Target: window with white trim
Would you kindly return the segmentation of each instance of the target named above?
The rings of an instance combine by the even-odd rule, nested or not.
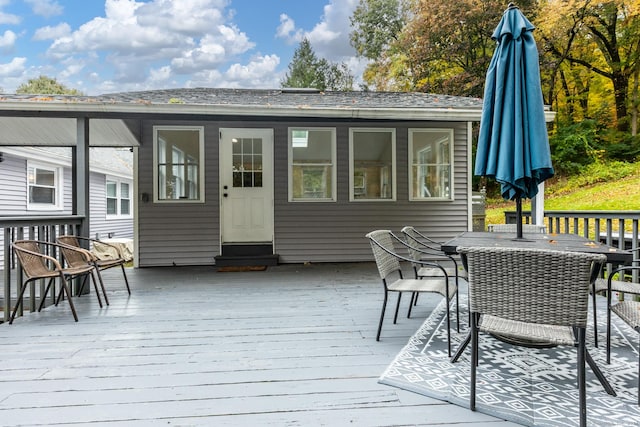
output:
[[[131,217],[131,185],[127,182],[122,182],[117,180],[107,179],[106,184],[106,213],[107,217]]]
[[[62,210],[63,169],[59,167],[42,165],[28,161],[27,166],[27,182],[28,210]]]
[[[336,128],[289,128],[289,201],[336,201]]]
[[[365,200],[369,201],[376,200],[386,200],[391,201],[395,200],[395,150],[396,134],[395,129],[361,129],[351,128],[350,133],[350,201]]]
[[[410,195],[410,200],[453,200],[453,178],[452,174],[453,142],[454,133],[452,129],[409,129]]]
[[[204,128],[200,126],[154,126],[154,202],[204,202]]]

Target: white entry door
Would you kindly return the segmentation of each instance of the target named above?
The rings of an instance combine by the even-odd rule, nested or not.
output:
[[[221,243],[273,242],[273,129],[240,129],[226,128],[220,130],[220,155],[221,233]]]

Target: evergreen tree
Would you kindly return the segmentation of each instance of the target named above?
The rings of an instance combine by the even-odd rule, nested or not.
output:
[[[312,48],[309,40],[304,38],[295,52],[292,60],[288,67],[289,71],[281,82],[281,87],[306,88],[315,88],[321,90],[328,90],[347,91],[352,90],[354,78],[348,67],[345,63],[337,64],[332,63],[323,58],[318,58]]]

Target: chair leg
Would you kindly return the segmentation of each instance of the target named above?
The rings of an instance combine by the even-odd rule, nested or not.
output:
[[[606,347],[606,363],[610,365],[610,359],[611,337],[611,306],[612,292],[607,292],[607,312]]]
[[[46,295],[47,295],[52,284],[55,278],[50,278],[43,294],[38,308],[38,312],[40,312],[42,309],[46,300]]]
[[[595,280],[592,285],[592,294],[593,318],[594,340],[594,345],[597,349],[598,345],[598,336],[597,319],[596,298],[596,291]]]
[[[129,295],[131,295],[130,287],[129,284],[125,269],[124,264],[119,265],[121,266],[122,271],[126,286],[127,290]],[[107,304],[108,306],[108,303]]]
[[[412,308],[415,304],[415,300],[417,299],[418,292],[412,292],[411,295],[411,299],[409,305],[407,314],[407,318],[410,318],[412,310]]]
[[[393,323],[396,324],[397,322],[397,320],[399,308],[401,301],[402,292],[398,292],[398,296],[397,301],[395,312],[394,319]]]
[[[377,332],[376,341],[380,340],[381,331],[384,317],[388,298],[388,292],[385,288],[385,291],[383,303]]]
[[[61,295],[63,290],[66,293],[71,310],[75,321],[77,322],[78,318],[76,310],[71,297],[71,293],[69,287],[65,278],[63,274],[61,273],[60,272],[61,287],[61,291],[60,295]]]
[[[103,307],[102,300],[100,296],[100,293],[98,288],[96,279],[93,271],[90,272],[92,282],[93,282],[94,287],[99,304],[100,309],[101,308]]]
[[[101,275],[100,269],[96,267],[96,271],[99,281],[103,294],[105,301],[106,305],[109,305],[109,301],[108,298],[104,284],[103,279]]]
[[[9,324],[12,324],[15,318],[17,312],[19,308],[22,303],[23,298],[27,285],[28,282],[26,282],[22,285],[20,293],[16,302],[9,321]]]
[[[579,421],[581,427],[586,427],[586,383],[585,374],[586,376],[585,368],[586,348],[585,344],[586,338],[585,339],[586,332],[585,328],[578,328],[578,352],[577,356],[578,366],[578,378],[579,400]]]
[[[470,330],[472,347],[471,350],[470,382],[470,409],[475,412],[476,409],[476,381],[478,358],[478,339],[477,318],[475,314],[471,314],[471,326]]]

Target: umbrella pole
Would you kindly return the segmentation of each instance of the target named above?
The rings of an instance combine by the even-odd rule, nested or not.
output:
[[[516,230],[517,234],[516,238],[518,239],[522,239],[523,237],[522,216],[523,218],[522,211],[522,202],[521,197],[519,194],[516,198]]]

